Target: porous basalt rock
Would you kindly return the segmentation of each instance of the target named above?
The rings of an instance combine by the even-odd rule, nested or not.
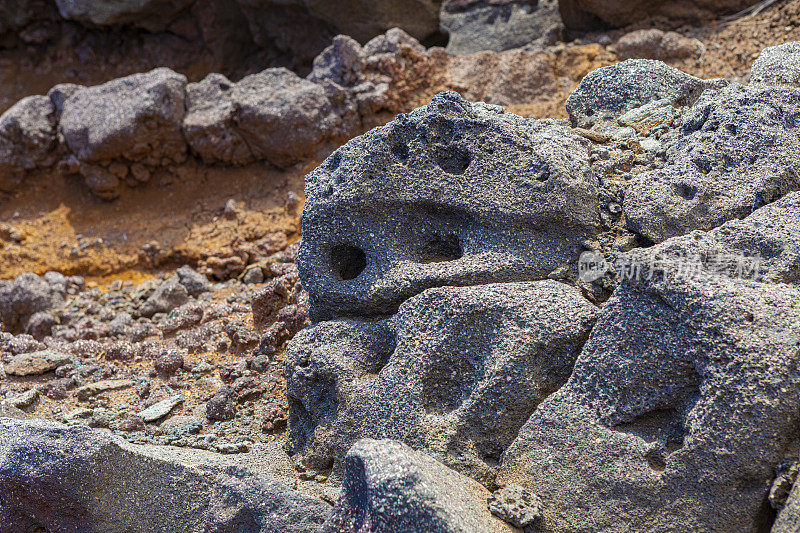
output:
[[[656,242],[697,229],[709,230],[731,219],[740,218],[800,187],[800,136],[797,132],[797,122],[800,115],[800,89],[785,87],[746,86],[732,84],[721,89],[706,91],[684,116],[675,140],[667,147],[665,163],[662,168],[636,176],[627,187],[623,206],[630,229]]]
[[[50,99],[45,96],[31,96],[21,100],[0,116],[0,190],[9,191],[19,185],[27,171],[52,165],[55,160],[54,151],[56,144],[56,132],[55,109]]]
[[[543,504],[542,528],[550,530],[678,529],[682,530],[761,531],[770,520],[765,504],[775,471],[796,438],[798,395],[797,341],[800,330],[800,292],[794,287],[729,278],[700,271],[696,277],[673,273],[625,280],[606,304],[567,384],[541,404],[503,455],[498,481],[522,485],[540,496]]]
[[[306,178],[306,200],[303,216],[303,237],[298,264],[303,285],[310,295],[312,319],[319,320],[344,315],[375,315],[394,312],[402,301],[430,287],[538,279],[544,279],[556,268],[576,262],[584,240],[598,231],[597,195],[598,182],[588,165],[588,142],[557,121],[522,119],[497,107],[471,103],[452,92],[438,94],[430,104],[345,144]],[[515,232],[504,231],[513,224]]]
[[[751,84],[786,85],[800,87],[800,42],[790,42],[764,49],[753,63],[751,71]]]
[[[343,531],[369,531],[375,533],[390,533],[400,531],[417,531],[465,533],[511,533],[514,529],[490,514],[485,503],[489,494],[486,489],[474,481],[447,468],[428,456],[396,441],[364,439],[353,445],[345,460],[345,474],[341,495],[323,529],[327,533],[337,533]]]
[[[286,354],[287,388],[290,409],[289,449],[304,456],[309,463],[324,467],[341,460],[351,445],[360,438],[392,438],[427,451],[447,465],[490,485],[497,460],[538,404],[565,382],[598,311],[574,289],[554,281],[432,288],[403,303],[394,318],[378,321],[333,320],[302,331],[291,341]]]

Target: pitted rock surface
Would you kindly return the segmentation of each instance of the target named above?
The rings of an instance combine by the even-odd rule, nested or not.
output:
[[[454,93],[438,94],[430,104],[347,143],[307,177],[299,267],[303,284],[310,295],[314,321],[345,315],[372,316],[394,312],[403,301],[429,287],[543,279],[556,269],[575,264],[584,240],[598,232],[598,181],[588,165],[588,142],[558,121],[522,119],[497,107],[470,103]]]

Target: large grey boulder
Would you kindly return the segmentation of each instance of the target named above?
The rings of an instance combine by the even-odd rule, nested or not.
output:
[[[32,273],[25,273],[20,275],[11,282],[0,281],[0,323],[5,331],[18,332],[24,329],[29,319],[37,313],[60,308],[64,303],[65,294],[61,287],[49,284],[46,280]]]
[[[64,101],[59,128],[69,149],[83,162],[96,163],[117,159],[160,165],[163,159],[182,161],[185,156],[186,144],[181,133],[181,124],[184,114],[186,77],[166,68],[158,68],[149,72],[136,74],[114,80],[98,86],[83,88],[76,91]]]
[[[0,522],[9,532],[28,531],[38,528],[48,531],[89,531],[284,532],[317,532],[331,508],[322,501],[304,495],[290,488],[280,461],[275,461],[275,454],[262,449],[234,458],[208,452],[159,446],[136,446],[110,434],[81,427],[68,427],[40,420],[21,421],[0,417]]]
[[[152,32],[164,31],[169,23],[176,19],[180,13],[193,4],[194,0],[55,0],[61,16],[69,20],[103,26],[129,24],[144,28]]]
[[[596,317],[597,309],[570,286],[549,280],[543,281],[429,289],[402,304],[394,318],[376,321],[336,320],[318,324],[297,334],[287,349],[286,364],[289,417],[288,448],[318,468],[339,467],[348,448],[360,438],[391,438],[427,451],[451,467],[490,486],[498,459],[539,403],[564,383]]]
[[[762,50],[758,58],[754,61],[751,71],[751,84],[782,85],[788,85],[800,88],[800,42],[789,42]]]
[[[321,86],[301,78],[284,68],[274,68],[251,75],[234,84],[220,74],[210,74],[203,81],[187,86],[187,113],[182,125],[190,148],[207,162],[214,163],[244,164],[265,159],[278,166],[288,166],[302,160],[313,152],[330,136],[335,134],[340,122]]]
[[[605,305],[567,384],[540,405],[503,456],[498,483],[522,485],[538,495],[543,503],[542,529],[558,531],[764,531],[770,520],[767,498],[777,465],[790,453],[800,419],[800,372],[797,361],[800,332],[800,290],[794,287],[729,278],[702,271],[693,277],[672,272],[623,281]]]
[[[566,101],[565,106],[573,126],[586,127],[618,118],[626,112],[658,100],[666,100],[669,104],[688,105],[696,101],[705,89],[717,87],[723,82],[716,80],[702,80],[671,67],[660,61],[644,59],[630,59],[617,64],[597,69],[585,76]]]
[[[22,99],[0,116],[0,190],[9,191],[14,189],[22,180],[26,171],[51,165],[55,161],[54,152],[56,145],[56,132],[55,109],[50,99],[45,96],[30,96]]]
[[[460,55],[486,51],[500,52],[505,50],[527,46],[537,46],[541,48],[553,43],[558,38],[561,26],[557,0],[495,0],[491,2],[480,0],[444,0],[440,14],[440,26],[449,36],[447,51],[452,54]]]
[[[575,263],[586,238],[600,231],[597,207],[598,181],[588,164],[589,143],[560,122],[525,119],[485,104],[472,104],[453,92],[437,94],[431,103],[347,143],[306,177],[306,201],[303,214],[303,237],[298,264],[304,288],[310,293],[313,320],[350,315],[372,316],[394,312],[402,301],[430,287],[538,279],[543,279],[556,269]]]
[[[745,217],[754,210],[779,198],[790,191],[800,189],[800,135],[797,128],[800,115],[800,89],[787,87],[751,86],[732,84],[721,89],[706,91],[689,111],[685,113],[676,137],[667,147],[666,159],[662,168],[640,174],[632,179],[626,189],[623,206],[629,229],[656,242],[697,229],[709,230],[731,219]]]
[[[345,462],[345,474],[341,495],[323,529],[327,533],[337,533],[345,531],[360,531],[374,533],[419,532],[438,533],[479,533],[520,531],[490,514],[486,503],[490,493],[478,483],[449,469],[428,456],[396,441],[364,439],[355,444],[348,453]]]

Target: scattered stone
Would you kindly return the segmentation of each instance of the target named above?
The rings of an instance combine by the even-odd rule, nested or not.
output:
[[[9,375],[19,376],[40,375],[53,370],[63,365],[69,364],[73,359],[68,355],[55,350],[43,350],[35,352],[17,355],[4,365],[5,372]]]
[[[129,388],[135,386],[136,382],[129,379],[120,379],[116,380],[103,380],[82,386],[75,390],[75,396],[80,400],[85,401],[92,397],[99,395],[106,392]]]
[[[136,415],[146,422],[152,422],[164,417],[168,414],[179,404],[183,402],[183,395],[178,394],[157,403],[138,413]]]
[[[533,525],[542,515],[541,502],[537,496],[526,489],[517,485],[509,485],[496,491],[489,496],[487,503],[490,512],[494,515],[516,527],[525,528]]]
[[[19,409],[27,408],[34,404],[39,397],[39,391],[34,388],[15,396],[5,399],[10,405]]]

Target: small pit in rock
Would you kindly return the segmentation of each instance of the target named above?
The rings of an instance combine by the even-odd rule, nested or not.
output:
[[[364,251],[357,247],[352,245],[337,245],[332,248],[330,257],[331,265],[334,275],[339,279],[345,281],[357,278],[366,267],[366,255]]]

